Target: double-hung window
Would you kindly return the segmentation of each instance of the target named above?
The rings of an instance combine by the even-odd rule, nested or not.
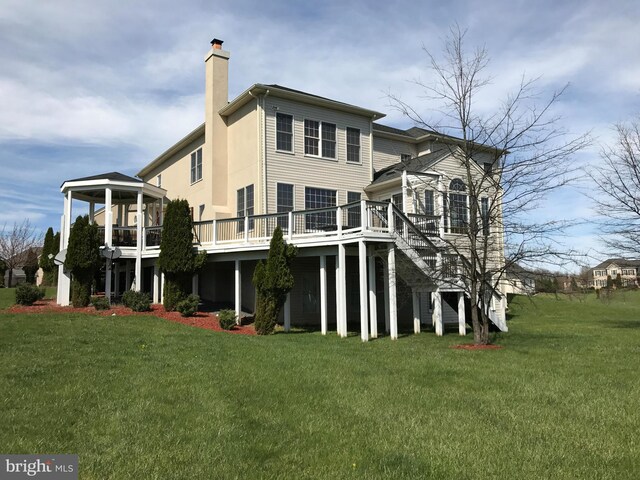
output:
[[[237,217],[249,217],[254,215],[254,185],[250,185],[237,190]],[[244,220],[238,221],[238,229],[239,231],[244,229]],[[249,229],[253,229],[254,219],[250,217],[249,221]]]
[[[320,122],[313,120],[305,119],[304,124],[304,151],[305,155],[320,156],[324,158],[336,159],[336,125],[325,122]]]
[[[305,219],[305,229],[309,230],[328,229],[334,228],[336,224],[336,212],[335,208],[337,195],[335,190],[324,189],[320,188],[307,187],[305,190],[305,209],[310,209],[331,208],[331,210],[315,213],[306,214]]]
[[[435,216],[435,206],[434,191],[430,190],[425,190],[424,195],[424,214],[428,216]]]
[[[287,213],[294,210],[294,187],[292,184],[278,183],[276,190],[276,195],[277,213]],[[286,229],[288,224],[288,216],[278,216],[278,224],[281,228]]]
[[[356,128],[347,127],[346,132],[347,156],[347,162],[356,163],[360,163],[360,130]]]
[[[191,183],[193,184],[202,179],[202,148],[200,148],[191,154]]]
[[[293,152],[293,116],[288,114],[276,113],[276,149],[280,151]]]

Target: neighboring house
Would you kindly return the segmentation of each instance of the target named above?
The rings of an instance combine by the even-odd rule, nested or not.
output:
[[[419,331],[422,324],[433,325],[440,335],[445,323],[455,323],[464,334],[468,302],[456,268],[458,257],[435,252],[444,238],[454,241],[461,239],[468,217],[465,171],[456,157],[458,140],[418,128],[402,130],[376,123],[385,114],[277,85],[255,84],[228,102],[228,54],[215,39],[206,57],[205,122],[144,167],[134,178],[116,172],[65,181],[60,189],[65,195],[61,249],[67,246],[74,200],[89,202],[90,217],[103,226],[108,255],[122,256],[106,262],[105,294],[114,296],[129,288],[149,291],[157,303],[162,297],[162,276],[156,264],[165,201],[185,197],[191,204],[196,247],[210,255],[208,264],[193,281],[193,289],[203,300],[234,305],[237,313],[254,310],[255,294],[251,281],[256,262],[265,257],[274,227],[280,225],[287,241],[299,246],[299,253],[293,264],[295,284],[285,306],[282,320],[287,330],[292,322],[319,326],[324,334],[330,325],[344,337],[348,330],[360,330],[363,340],[376,336],[380,327],[396,338],[400,324]],[[506,331],[504,295],[496,291],[491,299],[490,318],[500,328]],[[492,175],[491,152],[478,154],[476,175]],[[60,269],[58,303],[69,304],[69,276]],[[497,248],[492,254],[501,263],[504,256],[501,230],[487,224],[486,235],[495,235]],[[451,272],[450,282],[435,281],[431,273],[435,265],[445,262]]]
[[[606,287],[608,278],[614,282],[619,274],[621,276],[622,286],[638,286],[638,280],[640,268],[640,260],[630,260],[617,258],[619,259],[607,259],[592,269],[592,285],[595,289]]]
[[[507,294],[510,293],[520,295],[532,295],[536,293],[535,273],[528,271],[519,265],[514,263],[505,269],[503,293]]]

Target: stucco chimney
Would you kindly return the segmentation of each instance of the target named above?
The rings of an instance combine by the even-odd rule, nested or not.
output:
[[[228,102],[228,63],[230,56],[229,52],[221,49],[223,41],[215,38],[211,42],[212,47],[205,56],[206,83],[205,94],[205,147],[203,153],[203,160],[207,160],[210,166],[209,174],[212,181],[212,188],[211,197],[214,210],[219,212],[228,208],[227,191],[227,140],[226,121],[218,113]],[[203,175],[205,175],[205,169],[203,161]]]

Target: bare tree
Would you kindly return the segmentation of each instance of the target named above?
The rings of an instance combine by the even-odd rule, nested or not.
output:
[[[24,219],[22,223],[14,223],[12,228],[7,228],[6,223],[0,230],[0,259],[3,260],[8,272],[8,282],[7,286],[12,286],[12,281],[13,269],[17,268],[23,265],[30,250],[40,245],[41,239],[28,219]]]
[[[606,247],[616,254],[636,256],[640,255],[640,118],[627,123],[620,123],[615,126],[617,137],[614,145],[604,146],[601,151],[601,163],[588,173],[598,187],[592,197],[597,213],[606,219],[602,226],[604,235],[601,237]]]
[[[478,48],[469,54],[464,47],[465,31],[454,25],[445,40],[441,59],[424,49],[435,77],[433,82],[416,81],[430,101],[437,101],[439,122],[429,121],[418,109],[391,94],[391,102],[417,125],[441,136],[440,147],[449,149],[450,156],[459,163],[465,185],[453,194],[465,194],[463,202],[452,196],[452,188],[442,190],[444,205],[449,211],[451,228],[453,210],[457,209],[457,231],[448,230],[458,235],[445,235],[443,251],[451,252],[462,262],[457,267],[471,304],[471,315],[475,344],[489,344],[490,303],[497,295],[506,269],[517,263],[528,267],[552,262],[551,258],[566,258],[567,252],[554,241],[555,236],[568,226],[569,222],[557,219],[545,220],[530,214],[539,207],[549,193],[565,185],[572,180],[577,169],[571,167],[571,156],[589,144],[588,134],[569,139],[552,110],[566,87],[543,100],[535,88],[537,81],[522,77],[518,87],[489,113],[476,108],[480,92],[491,82],[485,73],[489,60],[486,48]],[[451,277],[443,270],[441,282]]]

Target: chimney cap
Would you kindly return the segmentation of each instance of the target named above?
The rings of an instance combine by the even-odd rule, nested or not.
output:
[[[225,41],[215,38],[211,41],[211,45],[222,45],[224,42]]]

